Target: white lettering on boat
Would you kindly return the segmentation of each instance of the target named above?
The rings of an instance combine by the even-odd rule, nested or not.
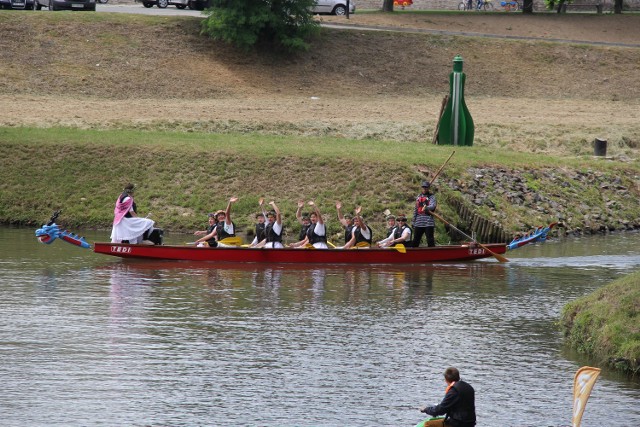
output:
[[[483,255],[485,254],[485,250],[482,248],[469,248],[468,252],[470,256],[471,255]]]
[[[131,249],[130,247],[112,246],[111,247],[111,252],[116,253],[131,253]]]

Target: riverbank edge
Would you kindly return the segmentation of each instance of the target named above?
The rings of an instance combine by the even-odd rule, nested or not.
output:
[[[582,297],[565,305],[562,311],[560,323],[567,343],[575,350],[593,359],[601,366],[606,366],[624,373],[631,377],[637,377],[640,373],[640,272],[636,272],[618,279],[588,295]]]
[[[0,223],[27,226],[41,225],[56,209],[63,209],[60,219],[65,227],[105,229],[111,226],[115,194],[128,182],[136,183],[139,189],[136,200],[143,214],[151,210],[158,225],[166,230],[183,232],[202,228],[208,212],[224,208],[230,196],[242,198],[234,207],[234,218],[240,230],[252,233],[259,197],[276,201],[285,215],[285,224],[290,231],[299,229],[294,214],[298,199],[315,200],[327,219],[329,232],[337,240],[342,230],[335,218],[335,201],[342,200],[346,214],[359,204],[378,238],[384,234],[386,212],[411,216],[414,198],[422,180],[430,180],[451,153],[451,147],[427,147],[426,162],[416,165],[413,159],[426,148],[421,144],[403,144],[395,146],[396,158],[386,159],[387,144],[383,141],[357,141],[323,138],[321,147],[312,141],[301,149],[299,139],[292,137],[267,138],[263,135],[230,135],[129,131],[101,131],[64,128],[1,128],[0,154],[9,161],[0,173]],[[561,222],[551,235],[584,235],[637,230],[640,226],[640,213],[635,202],[640,196],[636,183],[637,170],[624,163],[594,161],[586,158],[559,168],[553,156],[535,155],[535,164],[524,154],[502,152],[499,161],[491,150],[474,147],[458,151],[438,177],[435,186],[441,216],[464,231],[477,233],[483,242],[475,215],[464,218],[463,212],[472,212],[485,219],[484,225],[499,224],[504,232],[503,242],[514,234],[557,221]],[[464,239],[438,221],[438,244]]]

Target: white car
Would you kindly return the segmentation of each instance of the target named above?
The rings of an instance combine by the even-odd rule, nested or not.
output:
[[[184,9],[189,5],[189,0],[135,0],[137,1],[141,1],[145,8],[152,8],[155,4],[159,8],[163,9],[170,5],[175,5],[179,9]]]
[[[347,0],[317,0],[316,4],[313,9],[313,13],[322,14],[346,15],[347,7]],[[354,13],[356,9],[355,0],[349,0],[349,14]]]

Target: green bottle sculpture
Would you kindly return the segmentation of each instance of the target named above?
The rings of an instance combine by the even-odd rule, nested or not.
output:
[[[474,123],[464,100],[464,87],[466,76],[462,71],[463,67],[463,58],[458,54],[453,60],[453,70],[449,77],[450,83],[450,88],[449,99],[438,124],[438,144],[446,145],[465,146],[472,146],[474,137]]]

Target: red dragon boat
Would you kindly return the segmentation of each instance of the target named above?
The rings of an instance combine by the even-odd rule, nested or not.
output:
[[[297,249],[292,248],[272,249],[257,249],[241,247],[223,247],[213,248],[173,245],[145,245],[96,242],[93,246],[94,252],[124,258],[167,260],[206,261],[241,263],[261,263],[280,264],[284,263],[305,264],[418,264],[441,262],[463,262],[486,258],[505,253],[508,248],[505,243],[476,245],[475,244],[412,248],[366,248],[344,249]]]
[[[509,244],[501,243],[481,244],[459,230],[462,234],[472,240],[472,243],[432,247],[406,248],[402,245],[386,248],[367,248],[357,247],[349,249],[283,248],[279,249],[251,248],[241,245],[242,237],[231,237],[222,241],[233,245],[213,248],[205,247],[195,247],[190,244],[184,245],[162,245],[162,239],[155,245],[96,242],[93,246],[93,252],[123,258],[157,260],[192,261],[211,261],[221,263],[255,263],[315,265],[364,264],[377,264],[412,265],[446,262],[465,262],[492,257],[501,262],[509,262],[503,255],[508,249],[514,249],[526,244],[546,240],[547,234],[555,224],[545,227],[538,227],[535,232],[515,240]],[[54,222],[60,212],[55,211],[49,222],[35,232],[38,241],[48,245],[59,238],[69,243],[85,248],[92,247],[84,238],[59,228]]]

